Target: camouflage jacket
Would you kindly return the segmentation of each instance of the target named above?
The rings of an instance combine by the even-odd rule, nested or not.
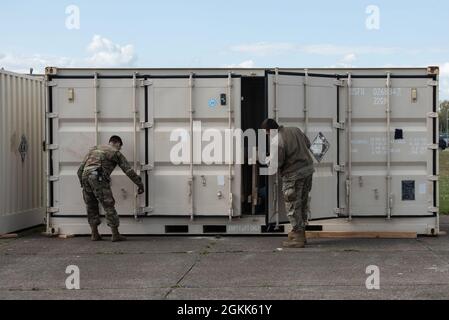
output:
[[[122,170],[136,185],[141,186],[143,185],[140,176],[134,171],[125,157],[121,152],[109,145],[104,145],[91,148],[89,152],[84,159],[79,168],[77,174],[81,184],[83,177],[88,175],[94,171],[100,171],[103,177],[106,181],[110,181],[110,175],[116,167],[118,165]]]
[[[306,135],[298,128],[294,127],[285,127],[281,126],[278,130],[278,148],[273,148],[274,150],[273,156],[278,156],[278,166],[281,176],[285,179],[291,179],[295,180],[300,178],[304,178],[314,173],[314,164],[309,149],[311,145],[310,141]]]

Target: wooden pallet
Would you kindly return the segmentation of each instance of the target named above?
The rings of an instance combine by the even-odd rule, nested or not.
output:
[[[11,239],[18,238],[18,234],[3,234],[5,235],[0,235],[0,239]]]
[[[307,238],[311,239],[324,238],[342,238],[353,239],[357,238],[364,239],[417,239],[417,234],[413,232],[337,232],[315,231],[307,231],[306,234]]]

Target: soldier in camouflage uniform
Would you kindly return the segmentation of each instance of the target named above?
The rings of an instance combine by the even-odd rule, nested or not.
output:
[[[270,130],[278,130],[277,143],[277,149],[271,149],[272,154],[271,157],[277,156],[278,160],[278,167],[282,180],[282,188],[287,214],[293,229],[288,236],[288,240],[283,243],[284,247],[297,248],[303,248],[306,243],[305,231],[310,209],[310,200],[309,195],[312,188],[312,180],[314,171],[313,160],[309,151],[311,144],[308,138],[299,128],[279,126],[274,119],[268,119],[263,122],[262,127],[269,134]]]
[[[117,165],[121,168],[126,175],[138,186],[138,194],[144,193],[144,187],[141,179],[131,167],[127,160],[120,151],[123,144],[121,138],[117,136],[112,136],[108,145],[93,147],[80,165],[78,172],[78,176],[83,190],[83,196],[87,209],[88,221],[92,231],[92,241],[98,241],[102,239],[98,231],[98,227],[101,223],[99,209],[99,202],[103,207],[105,212],[107,223],[112,231],[112,242],[126,240],[118,231],[119,223],[119,218],[115,208],[115,201],[112,192],[110,175]]]

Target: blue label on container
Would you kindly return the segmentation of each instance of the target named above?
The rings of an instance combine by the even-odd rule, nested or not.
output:
[[[208,101],[208,105],[210,108],[214,108],[216,107],[218,103],[216,99],[213,98]]]

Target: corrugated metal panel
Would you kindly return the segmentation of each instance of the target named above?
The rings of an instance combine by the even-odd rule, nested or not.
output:
[[[42,77],[25,76],[0,70],[0,130],[1,134],[0,173],[0,234],[30,227],[44,222],[45,201],[42,144],[43,140],[45,100],[44,82]]]

